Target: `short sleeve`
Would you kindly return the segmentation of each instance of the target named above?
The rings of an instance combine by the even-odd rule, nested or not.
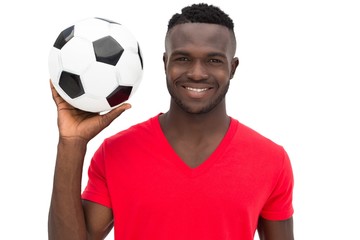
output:
[[[111,209],[111,202],[108,189],[106,178],[106,171],[103,150],[104,152],[104,144],[102,144],[97,150],[94,154],[91,160],[90,165],[88,169],[88,182],[82,194],[82,199],[94,202],[105,206]]]
[[[268,220],[272,220],[276,221],[285,220],[291,217],[294,211],[292,203],[293,193],[294,180],[292,168],[288,155],[284,149],[284,154],[282,167],[280,169],[276,183],[272,192],[265,204],[261,212],[262,217]]]

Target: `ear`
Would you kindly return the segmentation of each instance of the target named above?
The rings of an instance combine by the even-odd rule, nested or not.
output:
[[[166,68],[167,64],[166,65],[167,61],[167,55],[165,51],[163,54],[163,59],[164,69],[166,72]]]
[[[235,56],[232,60],[231,65],[231,69],[230,78],[231,80],[234,76],[237,68],[239,64],[239,59],[236,57]]]

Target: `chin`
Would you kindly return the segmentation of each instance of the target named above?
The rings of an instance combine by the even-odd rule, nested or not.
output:
[[[197,107],[183,106],[185,105],[181,106],[181,109],[185,112],[189,114],[206,114],[212,111],[216,106],[209,106]]]

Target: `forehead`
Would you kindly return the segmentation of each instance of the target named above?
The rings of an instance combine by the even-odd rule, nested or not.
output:
[[[214,48],[220,51],[227,51],[232,49],[232,36],[229,29],[224,26],[216,24],[198,23],[187,23],[174,26],[167,34],[165,43],[166,51],[171,51],[187,47],[195,46],[196,47],[203,47]]]

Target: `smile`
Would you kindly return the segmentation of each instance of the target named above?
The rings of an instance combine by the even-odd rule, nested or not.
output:
[[[185,87],[187,90],[198,92],[202,92],[208,90],[208,88],[199,88]]]

